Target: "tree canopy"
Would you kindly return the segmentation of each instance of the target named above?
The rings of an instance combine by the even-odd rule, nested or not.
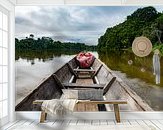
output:
[[[126,17],[126,19],[124,22],[117,25],[113,27],[107,29],[103,36],[101,36],[98,40],[98,49],[100,50],[109,49],[107,50],[114,49],[112,50],[123,49],[131,48],[133,40],[137,37],[141,36],[145,36],[150,39],[153,45],[156,46],[159,44],[161,44],[163,41],[163,32],[162,34],[163,28],[163,14],[158,12],[154,7],[149,6],[149,7],[140,8],[138,9],[132,14]],[[162,52],[163,50],[163,45],[162,47]]]
[[[35,39],[33,34],[30,34],[29,38],[27,37],[24,39],[19,40],[18,38],[15,38],[16,50],[25,50],[23,49],[28,50],[83,50],[81,51],[86,50],[95,50],[96,48],[96,46],[90,46],[83,43],[74,43],[66,42],[54,41],[52,38],[48,37],[44,37],[36,39]]]

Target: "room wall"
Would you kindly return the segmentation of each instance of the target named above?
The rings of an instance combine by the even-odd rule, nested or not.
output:
[[[14,52],[13,47],[14,49],[14,44],[13,39],[14,39],[13,35],[11,35],[11,48],[10,52],[11,52],[10,58],[11,60],[10,62],[11,64],[10,68],[11,72],[10,79],[12,93],[11,91],[11,103],[10,107],[11,109],[10,111],[11,119],[14,119],[14,111],[13,107],[15,106],[15,91],[14,84],[15,80],[14,73],[14,60],[12,59],[16,59],[14,57]],[[135,119],[139,118],[142,119],[144,118],[148,119],[152,118],[151,119],[155,118],[154,119],[158,118],[161,119],[163,117],[161,112],[151,112],[141,113],[137,112],[131,113],[126,112],[128,113],[124,113],[124,118],[130,119],[130,117],[134,118]],[[136,1],[123,1],[125,0],[116,3],[116,5],[122,4],[125,5],[131,5],[135,4],[136,5],[145,4],[150,5],[150,4],[154,5],[154,4],[158,5],[163,4],[161,0],[159,1],[142,1],[144,2]],[[39,3],[38,3],[34,1],[28,1],[31,3],[27,3],[27,1],[22,1],[18,0],[16,1],[17,5],[31,5],[36,4],[34,5],[45,4],[57,4],[50,1],[48,2],[50,3],[45,3],[40,1]],[[33,114],[37,115],[39,113],[35,112],[34,113],[22,112],[17,112],[17,117],[20,118],[29,118],[29,115],[27,114],[31,114],[31,118],[35,119],[39,117],[37,116],[32,116]],[[11,18],[13,22],[14,20],[14,13],[13,11],[14,9],[12,4],[7,4],[2,0],[1,1],[0,3],[7,8],[12,10],[11,13]],[[87,4],[85,5],[90,5],[90,4],[94,5],[96,3],[96,5],[100,4],[103,2],[97,3],[100,1],[98,1],[94,2],[86,3]],[[63,1],[61,2],[57,3],[63,5],[61,4],[65,4],[64,3],[73,5],[74,3],[71,3],[72,1],[70,3],[68,2]],[[11,34],[14,34],[14,26],[12,21],[11,23],[12,28],[11,32],[12,32]],[[80,1],[74,4],[83,4],[80,2],[82,1]],[[107,3],[109,6],[109,4],[113,5],[113,3]],[[106,5],[106,2],[105,4],[103,3],[102,5]],[[155,2],[156,3],[151,3],[151,2]],[[83,3],[84,6],[85,4],[85,3]],[[129,116],[126,115],[129,114]],[[112,112],[111,114],[113,114]]]
[[[0,124],[3,125],[3,124],[9,122],[7,121],[11,121],[15,120],[15,108],[12,106],[15,106],[15,87],[14,83],[15,79],[14,80],[15,75],[14,70],[14,61],[15,63],[14,58],[15,60],[14,51],[15,46],[14,37],[14,28],[15,26],[13,20],[14,22],[14,15],[15,17],[14,12],[15,14],[14,9],[14,3],[10,1],[7,0],[3,1],[5,0],[0,0],[0,6],[9,12],[9,20],[10,20],[8,24],[9,32],[9,37],[8,35],[9,41],[8,41],[9,43],[8,52],[7,56],[8,54],[8,59],[6,59],[8,62],[8,71],[9,69],[8,84],[9,84],[8,89],[9,90],[8,93],[9,97],[8,95],[9,103],[8,101],[9,107],[8,105],[9,111],[7,118],[2,120]]]

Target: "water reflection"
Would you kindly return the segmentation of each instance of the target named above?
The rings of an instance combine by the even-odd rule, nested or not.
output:
[[[108,51],[104,52],[99,52],[99,58],[109,67],[114,70],[117,70],[127,74],[128,77],[133,78],[137,78],[142,79],[142,80],[152,84],[155,85],[155,76],[153,74],[153,67],[152,60],[153,54],[149,55],[150,56],[144,57],[142,58],[135,55],[132,52],[128,51]],[[163,87],[163,68],[161,68],[160,78],[161,80],[159,85],[157,86],[162,87]],[[163,58],[160,59],[160,64],[163,65]]]
[[[81,51],[77,50],[70,51],[62,50],[54,50],[40,51],[24,50],[20,50],[18,52],[18,50],[16,51],[15,60],[19,60],[20,58],[25,59],[29,62],[30,60],[31,64],[35,64],[35,59],[39,59],[37,60],[44,62],[51,60],[55,57],[61,57],[63,55],[74,55],[79,53]]]

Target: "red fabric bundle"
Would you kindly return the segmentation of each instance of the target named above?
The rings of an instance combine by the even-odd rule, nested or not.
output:
[[[94,56],[90,53],[88,52],[86,53],[83,52],[79,53],[76,57],[76,58],[79,63],[80,68],[87,68],[91,67],[92,64],[94,60]]]

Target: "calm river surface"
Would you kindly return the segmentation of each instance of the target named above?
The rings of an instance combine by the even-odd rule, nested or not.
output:
[[[163,63],[163,58],[160,59],[161,67],[161,83],[158,85],[155,84],[155,76],[153,75],[152,58],[152,53],[151,55],[144,58],[140,58],[136,56],[132,53],[128,51],[113,51],[111,52],[93,52],[95,56],[101,60],[102,61],[117,74],[117,76],[121,77],[124,82],[126,83],[156,111],[163,110],[163,67],[162,69]],[[45,52],[28,51],[24,52],[16,52],[16,84],[17,88],[16,90],[17,92],[16,103],[18,103],[26,96],[37,87],[37,86],[43,79],[47,77],[67,62],[77,54],[79,52],[72,52],[70,53],[65,51],[61,52],[57,51],[49,52],[45,51]]]

